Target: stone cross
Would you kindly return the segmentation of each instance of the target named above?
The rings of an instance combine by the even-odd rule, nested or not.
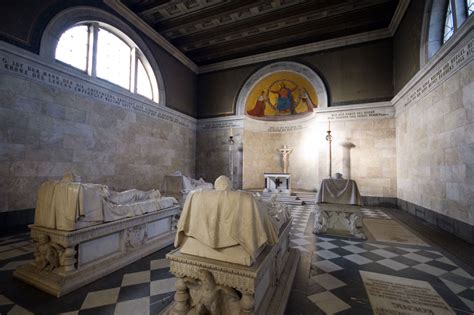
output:
[[[283,173],[290,173],[288,172],[289,164],[289,155],[292,153],[293,149],[289,149],[285,144],[283,147],[283,148],[277,150],[282,154],[283,166]]]

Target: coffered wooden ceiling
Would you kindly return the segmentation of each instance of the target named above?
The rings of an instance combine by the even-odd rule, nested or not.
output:
[[[125,5],[198,65],[206,65],[214,63],[290,47],[385,28],[389,25],[399,1],[395,0],[322,0],[317,1],[291,0],[262,0],[258,1],[240,0],[174,0],[170,1],[154,0],[121,0]]]

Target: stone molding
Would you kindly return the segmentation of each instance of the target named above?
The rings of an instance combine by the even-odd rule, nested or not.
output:
[[[29,226],[35,234],[39,232],[48,234],[52,241],[66,247],[72,246],[90,239],[96,238],[118,232],[130,227],[145,224],[148,222],[154,221],[171,216],[179,212],[179,206],[174,206],[169,208],[163,209],[155,212],[149,213],[143,215],[96,225],[72,231],[65,231],[52,229],[34,225]]]
[[[197,130],[203,130],[220,129],[239,128],[243,128],[243,121],[244,117],[236,116],[232,116],[220,117],[204,119],[199,119],[197,123]]]
[[[306,54],[342,47],[351,45],[360,44],[373,41],[392,37],[392,35],[388,29],[380,29],[382,30],[371,31],[348,36],[301,45],[293,47],[265,53],[258,54],[251,56],[239,58],[227,61],[220,62],[204,66],[199,67],[199,74],[213,72],[263,62]]]
[[[135,26],[141,31],[151,38],[154,42],[169,53],[178,60],[184,65],[197,74],[199,71],[199,67],[166,39],[146,23],[139,17],[124,5],[121,1],[111,0],[104,0],[104,3],[110,7],[114,10],[120,15]]]
[[[474,40],[472,36],[474,25],[474,20],[471,16],[446,44],[442,46],[429,62],[415,74],[409,82],[395,95],[391,101],[395,108],[397,116],[408,107],[414,104],[423,98],[464,67],[470,64],[474,56]]]
[[[402,19],[403,18],[408,7],[410,3],[410,0],[400,0],[396,9],[393,16],[388,28],[391,34],[391,36],[394,36]]]
[[[115,106],[119,107],[132,112],[144,114],[150,117],[171,122],[180,126],[195,130],[197,121],[196,119],[169,108],[161,104],[157,104],[141,96],[129,92],[111,83],[95,78],[91,77],[80,71],[59,63],[51,61],[20,48],[2,41],[0,41],[0,75],[10,75],[22,78],[26,80],[64,90]]]
[[[407,212],[412,215],[453,235],[471,244],[474,244],[474,226],[467,223],[438,212],[432,210],[399,198],[396,199],[398,209]]]
[[[360,120],[367,119],[380,119],[393,118],[395,113],[394,106],[389,102],[364,103],[360,104],[328,107],[326,108],[316,108],[314,113],[300,119],[289,121],[262,121],[249,118],[243,115],[237,116],[238,115],[205,119],[199,119],[197,125],[197,130],[200,131],[236,128],[248,128],[253,131],[266,132],[284,132],[300,130],[313,126],[315,122],[338,121]]]
[[[251,56],[240,58],[199,67],[174,46],[170,42],[157,32],[119,1],[111,0],[104,0],[104,3],[110,7],[127,20],[131,22],[160,46],[182,63],[194,72],[199,74],[221,70],[262,62],[325,50],[340,47],[368,42],[381,39],[393,37],[408,7],[410,0],[400,0],[388,27],[380,30],[362,33],[308,44]]]

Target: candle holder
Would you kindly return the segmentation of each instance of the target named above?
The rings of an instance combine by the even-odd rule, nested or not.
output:
[[[227,142],[229,146],[229,168],[230,178],[233,188],[234,182],[234,171],[233,166],[234,162],[233,155],[235,140],[234,142],[234,138],[231,134],[231,136],[229,136]]]
[[[329,178],[332,178],[332,139],[331,130],[328,130],[327,132],[326,141],[328,141],[329,147]]]

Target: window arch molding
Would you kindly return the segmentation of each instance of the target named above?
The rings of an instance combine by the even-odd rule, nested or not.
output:
[[[40,46],[40,56],[45,59],[51,62],[56,62],[55,55],[57,45],[62,34],[73,26],[84,23],[95,22],[104,27],[104,29],[111,30],[118,34],[121,39],[128,43],[131,41],[139,48],[144,57],[142,60],[147,71],[154,75],[154,79],[150,79],[153,91],[157,94],[157,98],[152,102],[161,106],[165,106],[166,102],[165,88],[164,81],[158,66],[152,53],[141,37],[127,24],[115,16],[102,10],[92,7],[82,6],[78,6],[61,11],[50,20],[43,33]],[[86,76],[90,80],[97,80],[97,78],[90,76],[75,68],[64,65],[61,66],[67,67],[68,71],[77,73]],[[104,82],[111,86],[115,86],[122,89],[114,83],[98,80]],[[141,96],[135,93],[129,92],[135,96]]]
[[[466,0],[431,0],[427,0],[425,4],[422,26],[420,52],[420,65],[423,66],[438,52],[443,44],[444,30],[445,26],[447,9],[450,2],[451,1],[451,7],[453,14],[454,32],[456,32],[464,23],[468,17],[467,13]]]

